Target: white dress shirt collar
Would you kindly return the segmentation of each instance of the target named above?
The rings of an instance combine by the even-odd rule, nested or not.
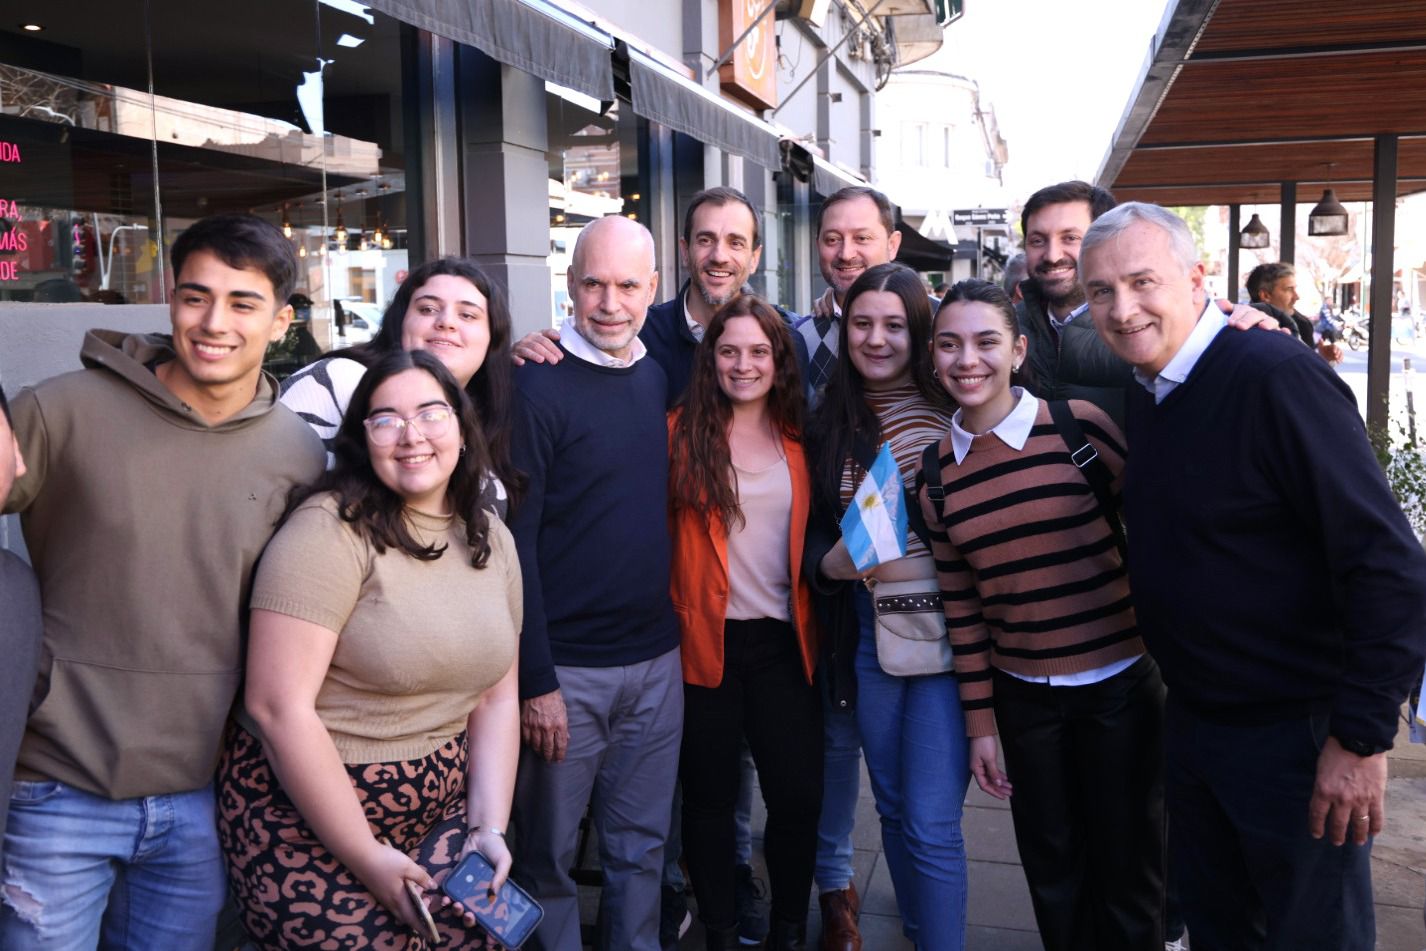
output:
[[[578,358],[598,366],[613,368],[628,368],[647,354],[647,349],[641,340],[636,336],[633,341],[629,359],[622,360],[596,347],[584,338],[577,329],[574,316],[565,317],[559,329],[561,343],[566,351]]]
[[[989,431],[1012,449],[1019,451],[1023,449],[1038,414],[1039,399],[1020,387],[1012,387],[1010,391],[1018,397],[1015,406],[1004,419]],[[952,417],[951,430],[952,447],[957,464],[961,463],[970,450],[971,444],[976,436],[962,427],[962,410],[958,409]]]

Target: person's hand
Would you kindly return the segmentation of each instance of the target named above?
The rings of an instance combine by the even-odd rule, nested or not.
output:
[[[562,762],[567,750],[569,741],[567,714],[561,691],[557,690],[521,702],[521,731],[523,742],[549,763]]]
[[[835,317],[835,299],[834,292],[830,287],[813,302],[813,316],[820,317]]]
[[[352,870],[377,900],[398,920],[418,934],[425,936],[430,935],[425,923],[413,904],[414,898],[407,890],[405,882],[410,881],[424,892],[436,888],[436,883],[428,873],[403,852],[389,845],[373,841],[371,849],[352,865]]]
[[[972,737],[969,744],[969,768],[982,791],[995,798],[1002,800],[1008,799],[1012,794],[1013,790],[1008,777],[998,766],[998,741],[995,735]]]
[[[470,852],[480,852],[490,863],[495,871],[491,886],[491,894],[498,893],[507,880],[513,863],[513,859],[503,836],[493,831],[482,829],[468,835],[452,869]],[[453,908],[460,913],[468,927],[475,927],[478,923],[474,915],[465,905],[455,902],[442,891],[441,905],[446,908]],[[450,873],[446,871],[441,877]]]
[[[1365,844],[1369,836],[1376,836],[1384,827],[1384,798],[1388,772],[1386,753],[1362,757],[1343,748],[1335,737],[1329,736],[1319,756],[1313,792],[1309,806],[1309,832],[1315,839],[1327,835],[1333,844],[1340,846],[1350,837],[1358,845]]]
[[[1218,299],[1217,305],[1227,317],[1227,324],[1231,329],[1244,330],[1256,328],[1290,334],[1291,330],[1279,324],[1275,318],[1264,312],[1247,305],[1233,303],[1225,299]]]
[[[849,581],[859,580],[867,575],[868,571],[859,570],[852,561],[844,540],[839,539],[823,558],[819,565],[819,569],[826,578],[834,580]]]
[[[557,364],[561,360],[563,355],[557,343],[560,338],[558,330],[547,328],[540,331],[529,333],[514,344],[512,351],[512,361],[515,366],[523,366],[525,362]]]

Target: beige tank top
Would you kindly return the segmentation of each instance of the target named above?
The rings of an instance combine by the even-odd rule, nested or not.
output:
[[[730,526],[728,541],[729,595],[725,618],[736,620],[767,618],[790,621],[790,585],[789,536],[791,520],[792,488],[789,468],[785,456],[763,470],[751,471],[734,465],[743,520]]]

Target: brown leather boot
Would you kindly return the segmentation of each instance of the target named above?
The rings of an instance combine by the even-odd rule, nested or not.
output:
[[[860,908],[860,899],[853,884],[846,889],[824,892],[819,896],[822,924],[820,951],[862,951],[862,941],[857,921]]]

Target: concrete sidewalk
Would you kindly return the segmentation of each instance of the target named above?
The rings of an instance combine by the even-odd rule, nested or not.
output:
[[[1377,951],[1426,951],[1426,927],[1423,923],[1423,903],[1426,899],[1426,746],[1409,744],[1405,724],[1389,757],[1390,769],[1387,828],[1373,845],[1373,882],[1376,899]],[[1017,851],[1008,805],[983,794],[972,780],[966,801],[963,824],[968,860],[969,896],[967,951],[1038,951],[1041,947]],[[881,851],[878,820],[864,771],[854,839],[856,883],[863,900],[861,922],[865,951],[913,951],[913,945],[903,937],[889,874]],[[702,930],[696,923],[679,946],[681,951],[702,951]],[[809,915],[809,947],[814,949],[820,920],[814,896]],[[760,841],[755,841],[755,873],[765,880]],[[756,800],[753,830],[760,833],[764,818],[759,796]],[[592,921],[592,901],[587,907]]]

